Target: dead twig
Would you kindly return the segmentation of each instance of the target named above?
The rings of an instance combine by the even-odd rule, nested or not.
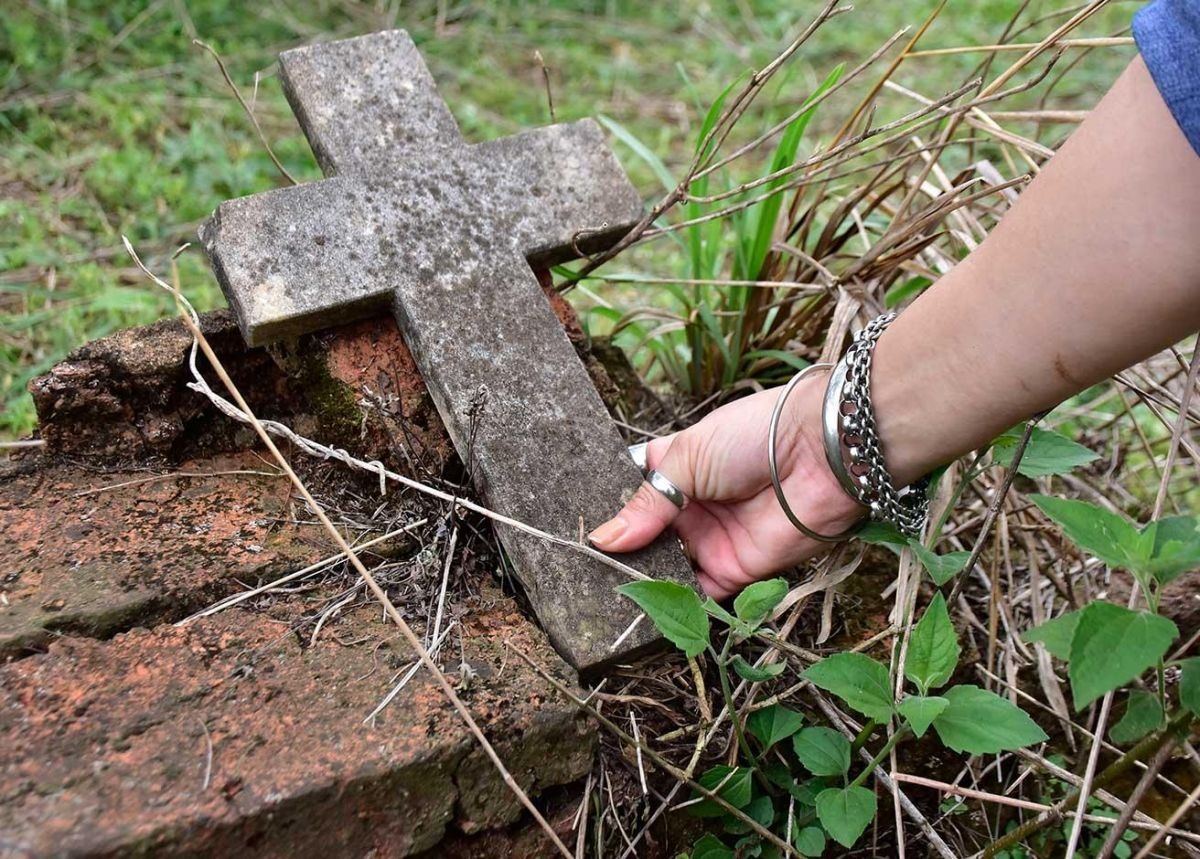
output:
[[[1045,811],[994,841],[978,854],[979,859],[991,859],[1001,852],[1020,843],[1041,829],[1062,819],[1065,812],[1074,804],[1077,812],[1080,798],[1090,794],[1094,788],[1106,785],[1129,769],[1136,763],[1155,753],[1160,746],[1168,741],[1172,735],[1187,731],[1192,721],[1191,713],[1182,713],[1173,718],[1165,728],[1150,735],[1140,741],[1098,775],[1090,777],[1085,773],[1080,787]],[[1093,751],[1101,745],[1093,742]]]
[[[203,719],[199,719],[203,732],[206,743],[206,754],[205,767],[202,785],[202,791],[207,791],[211,783],[211,779],[213,764],[214,750],[210,732],[206,723]]]
[[[1034,429],[1041,416],[1036,416],[1027,422],[1021,438],[1014,450],[1012,458],[1002,483],[995,493],[970,554],[959,578],[946,601],[950,604],[954,604],[969,574],[978,560],[989,532],[1018,473],[1018,467],[1029,444]]]
[[[1005,43],[986,45],[972,45],[914,51],[906,54],[905,59],[940,56],[945,56],[969,53],[1021,51],[1027,51],[1041,47],[1043,43]],[[1085,48],[1130,46],[1134,44],[1132,37],[1099,37],[1093,38],[1059,39],[1049,46],[1056,48]]]
[[[557,122],[551,86],[550,72],[544,60],[540,50],[534,50],[534,57],[540,68],[543,80],[550,119],[552,123]]]
[[[731,98],[713,126],[701,141],[683,179],[657,203],[649,209],[640,221],[623,237],[610,248],[587,261],[572,279],[568,285],[589,274],[601,265],[619,254],[638,240],[662,214],[686,198],[691,182],[716,154],[738,120],[772,77],[827,20],[851,7],[837,8],[837,0],[829,0],[812,21],[775,59],[753,74],[745,86]]]
[[[270,592],[284,585],[322,570],[337,562],[345,559],[345,553],[338,552],[301,569],[285,575],[267,584],[231,596],[176,622],[174,626],[178,627],[186,625],[197,619],[214,614],[257,596]],[[428,523],[428,519],[424,518],[399,529],[394,530],[372,539],[355,547],[359,552],[412,531]]]
[[[1126,801],[1126,805],[1114,822],[1113,827],[1095,859],[1111,859],[1118,844],[1122,843],[1121,838],[1126,829],[1132,824],[1137,827],[1133,820],[1140,803],[1159,772],[1173,753],[1179,739],[1178,735],[1172,735],[1157,751],[1129,797]]]
[[[1146,844],[1136,855],[1133,859],[1145,859],[1153,855],[1154,850],[1167,834],[1170,828],[1174,827],[1182,818],[1200,799],[1200,784],[1198,784],[1188,796],[1172,813],[1165,822],[1162,828],[1151,837]]]
[[[586,700],[579,697],[535,662],[526,654],[510,642],[506,642],[506,646],[565,698],[587,712],[621,741],[643,752],[651,761],[678,781],[689,786],[703,797],[716,803],[760,836],[790,856],[800,856],[793,847],[719,795],[720,785],[711,790],[701,785],[665,758],[625,732]]]
[[[176,472],[131,480],[75,492],[72,497],[81,497],[153,482],[176,479],[247,475],[277,478],[286,476],[281,472],[273,472],[253,470],[227,470],[211,472]]]
[[[261,127],[253,110],[241,94],[239,89],[229,73],[220,55],[212,46],[198,39],[193,39],[192,43],[210,54],[215,60],[224,79],[238,102],[245,112],[270,159],[279,172],[294,186],[299,183],[284,166],[276,156]]]
[[[896,773],[894,777],[897,782],[926,787],[937,790],[949,796],[956,796],[1026,810],[1044,812],[1053,811],[1053,807],[1045,804],[1019,798],[976,790],[919,776],[902,773]],[[1114,827],[1109,836],[1121,834],[1125,826],[1109,816],[1093,814],[1084,814],[1084,821],[1088,823],[1096,823]],[[1154,821],[1137,821],[1132,824],[1132,828],[1149,831],[1157,831],[1162,825]],[[1066,817],[1074,817],[1076,813],[1071,811],[1061,813]]]

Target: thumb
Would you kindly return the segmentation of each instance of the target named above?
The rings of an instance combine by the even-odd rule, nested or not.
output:
[[[679,515],[681,508],[647,481],[643,481],[633,496],[615,516],[592,531],[588,539],[597,549],[613,552],[629,552],[645,547],[661,534]],[[685,430],[671,437],[664,453],[661,443],[669,439],[661,439],[651,443],[647,451],[647,466],[671,482],[689,499],[693,496],[695,483],[694,455],[696,436],[692,430]]]

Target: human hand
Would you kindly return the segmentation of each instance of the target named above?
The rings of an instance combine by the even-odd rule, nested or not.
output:
[[[672,524],[694,562],[703,591],[721,601],[753,582],[797,564],[828,547],[799,533],[783,512],[772,488],[767,454],[769,422],[781,390],[762,391],[719,408],[690,428],[649,442],[646,463],[669,479],[691,500],[683,512],[645,481],[621,511],[588,535],[593,545],[606,552],[628,552],[644,547]],[[824,453],[820,422],[825,375],[799,381],[779,420],[776,458],[783,490],[796,515],[813,530],[825,534],[839,534],[863,516],[866,511],[845,493],[828,467]]]

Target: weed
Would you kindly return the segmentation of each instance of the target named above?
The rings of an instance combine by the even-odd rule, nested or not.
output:
[[[814,722],[812,716],[776,703],[747,715],[738,711],[731,690],[731,674],[753,684],[776,680],[786,669],[785,661],[750,662],[736,650],[751,640],[774,644],[767,622],[790,588],[781,578],[749,585],[734,601],[732,613],[688,588],[669,582],[634,582],[620,588],[688,658],[706,656],[714,665],[737,746],[737,765],[710,767],[698,781],[807,856],[820,855],[828,838],[851,849],[878,813],[875,792],[866,786],[876,769],[902,741],[931,735],[952,752],[969,755],[993,755],[1048,740],[1040,726],[1006,698],[972,684],[950,684],[962,654],[944,596],[938,589],[912,628],[902,669],[856,652],[838,652],[809,665],[800,676],[866,719],[857,737]],[[1169,517],[1138,527],[1122,517],[1085,502],[1034,495],[1034,501],[1077,546],[1112,566],[1130,570],[1142,587],[1149,608],[1139,611],[1098,600],[1029,631],[1023,636],[1068,663],[1076,711],[1154,670],[1157,692],[1130,691],[1124,716],[1113,728],[1113,741],[1129,744],[1200,714],[1200,659],[1181,660],[1179,705],[1173,709],[1164,683],[1167,650],[1179,635],[1173,622],[1156,614],[1160,589],[1182,573],[1200,566],[1200,520],[1191,516]],[[714,819],[722,834],[706,833],[693,847],[692,857],[775,856],[778,849],[707,799],[690,806],[691,814]],[[1027,447],[1029,473],[1064,472],[1086,460],[1074,444],[1054,433],[1040,431]],[[937,588],[951,581],[963,565],[883,528],[867,533],[870,541],[913,548]],[[1032,834],[1013,826],[989,855],[1025,856],[1016,843]],[[854,753],[866,749],[877,731],[888,728],[866,766],[853,767]],[[997,461],[1011,463],[1008,433],[994,444]],[[1055,836],[1043,832],[1034,843],[1045,844]],[[1118,855],[1128,856],[1130,835]],[[712,619],[726,628],[714,635]]]
[[[932,731],[947,748],[972,754],[992,754],[1046,740],[1046,734],[1022,711],[995,693],[967,684],[947,686],[959,660],[960,648],[943,599],[939,593],[914,628],[904,672],[910,690],[896,701],[888,667],[861,653],[845,652],[831,655],[810,666],[802,676],[815,686],[832,694],[869,721],[856,738],[822,725],[808,725],[808,716],[777,703],[744,719],[735,708],[730,683],[730,670],[748,682],[764,682],[780,675],[786,666],[781,661],[755,665],[731,653],[734,646],[760,634],[765,621],[789,590],[782,578],[749,585],[735,601],[732,615],[710,600],[703,602],[691,589],[669,582],[636,582],[621,587],[620,592],[634,600],[670,641],[692,658],[706,652],[718,672],[728,720],[733,724],[739,751],[739,766],[713,766],[698,781],[765,827],[772,827],[803,856],[821,855],[828,837],[847,848],[853,847],[878,812],[875,792],[864,785],[900,741]],[[725,834],[738,837],[732,849],[710,832],[692,847],[695,856],[770,855],[775,848],[707,799],[690,807],[693,815],[715,818]],[[864,747],[876,730],[895,718],[895,728],[865,766],[852,767],[854,752]],[[719,650],[713,645],[710,616],[728,627]]]

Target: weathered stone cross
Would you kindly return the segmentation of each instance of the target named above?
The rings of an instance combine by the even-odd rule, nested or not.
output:
[[[554,534],[572,539],[607,518],[641,479],[617,431],[531,270],[609,246],[638,220],[642,203],[591,120],[555,125],[476,145],[466,144],[414,45],[402,30],[288,51],[279,57],[285,92],[328,179],[222,203],[201,233],[208,257],[251,345],[338,324],[391,307],[461,457],[472,456],[477,487],[494,510]],[[537,615],[559,651],[581,671],[623,658],[655,637],[645,622],[616,649],[612,646],[637,613],[613,592],[623,575],[583,555],[501,525],[499,533]],[[629,560],[649,574],[692,583],[691,569],[672,536]]]

